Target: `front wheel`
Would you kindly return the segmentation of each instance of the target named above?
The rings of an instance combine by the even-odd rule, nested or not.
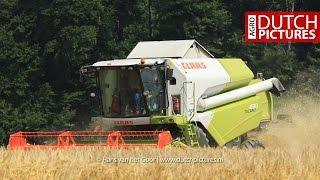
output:
[[[197,126],[198,134],[198,138],[199,136],[198,142],[199,140],[199,146],[202,147],[210,147],[209,143],[209,139],[208,139],[206,134],[202,128],[198,127]]]

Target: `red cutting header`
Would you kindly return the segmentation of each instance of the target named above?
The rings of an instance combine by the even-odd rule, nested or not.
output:
[[[245,41],[248,43],[254,42],[257,43],[289,43],[287,42],[296,43],[302,42],[305,43],[320,43],[320,12],[245,12]]]

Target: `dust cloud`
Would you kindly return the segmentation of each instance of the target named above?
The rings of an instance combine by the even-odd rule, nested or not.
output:
[[[291,96],[289,94],[281,99],[275,99],[275,101],[279,101],[275,106],[274,119],[269,125],[265,132],[259,134],[259,140],[264,144],[266,148],[283,148],[295,155],[298,155],[302,153],[303,149],[311,147],[315,147],[320,145],[320,100],[305,95],[295,96]]]

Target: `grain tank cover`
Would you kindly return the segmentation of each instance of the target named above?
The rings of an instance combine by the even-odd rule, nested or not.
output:
[[[224,68],[226,70],[230,77],[230,81],[227,85],[227,87],[223,90],[226,91],[227,91],[245,86],[247,86],[254,77],[254,75],[253,73],[245,63],[245,62],[240,59],[222,58],[224,59],[217,59]]]
[[[136,59],[143,58],[147,59],[154,58],[213,58],[214,56],[195,40],[172,40],[168,41],[149,41],[139,42],[126,58],[129,59]]]

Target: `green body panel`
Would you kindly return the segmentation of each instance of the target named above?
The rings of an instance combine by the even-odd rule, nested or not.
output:
[[[221,146],[225,144],[235,138],[253,129],[257,128],[262,121],[268,121],[272,119],[273,110],[272,109],[272,98],[271,93],[267,91],[268,92],[262,92],[250,97],[211,109],[214,113],[214,117],[211,121],[207,130],[219,145]]]
[[[181,130],[184,137],[182,142],[189,146],[194,147],[195,147],[199,146],[198,137],[198,135],[196,127],[194,124],[187,121],[187,117],[179,115],[174,115],[176,116],[152,116],[150,119],[150,124],[176,124]]]
[[[150,117],[150,124],[166,124],[170,123],[179,124],[177,125],[182,124],[186,124],[187,122],[187,118],[185,116],[177,115],[175,116],[154,116]]]
[[[198,132],[196,126],[192,123],[187,123],[189,124],[178,125],[178,126],[182,131],[184,137],[182,141],[187,145],[191,146],[192,147],[198,147],[199,145],[199,139]]]
[[[269,121],[273,120],[274,116],[274,112],[273,99],[272,93],[268,91],[267,93],[266,91],[267,95],[268,103],[269,103],[268,105],[269,109],[270,119],[264,120],[261,121]]]
[[[230,90],[239,88],[248,85],[254,77],[254,75],[247,65],[246,66],[245,62],[240,59],[230,59],[224,58],[226,59],[217,59],[224,68],[226,70],[230,77],[230,81],[227,85],[225,89],[223,89],[223,92],[229,91]]]

